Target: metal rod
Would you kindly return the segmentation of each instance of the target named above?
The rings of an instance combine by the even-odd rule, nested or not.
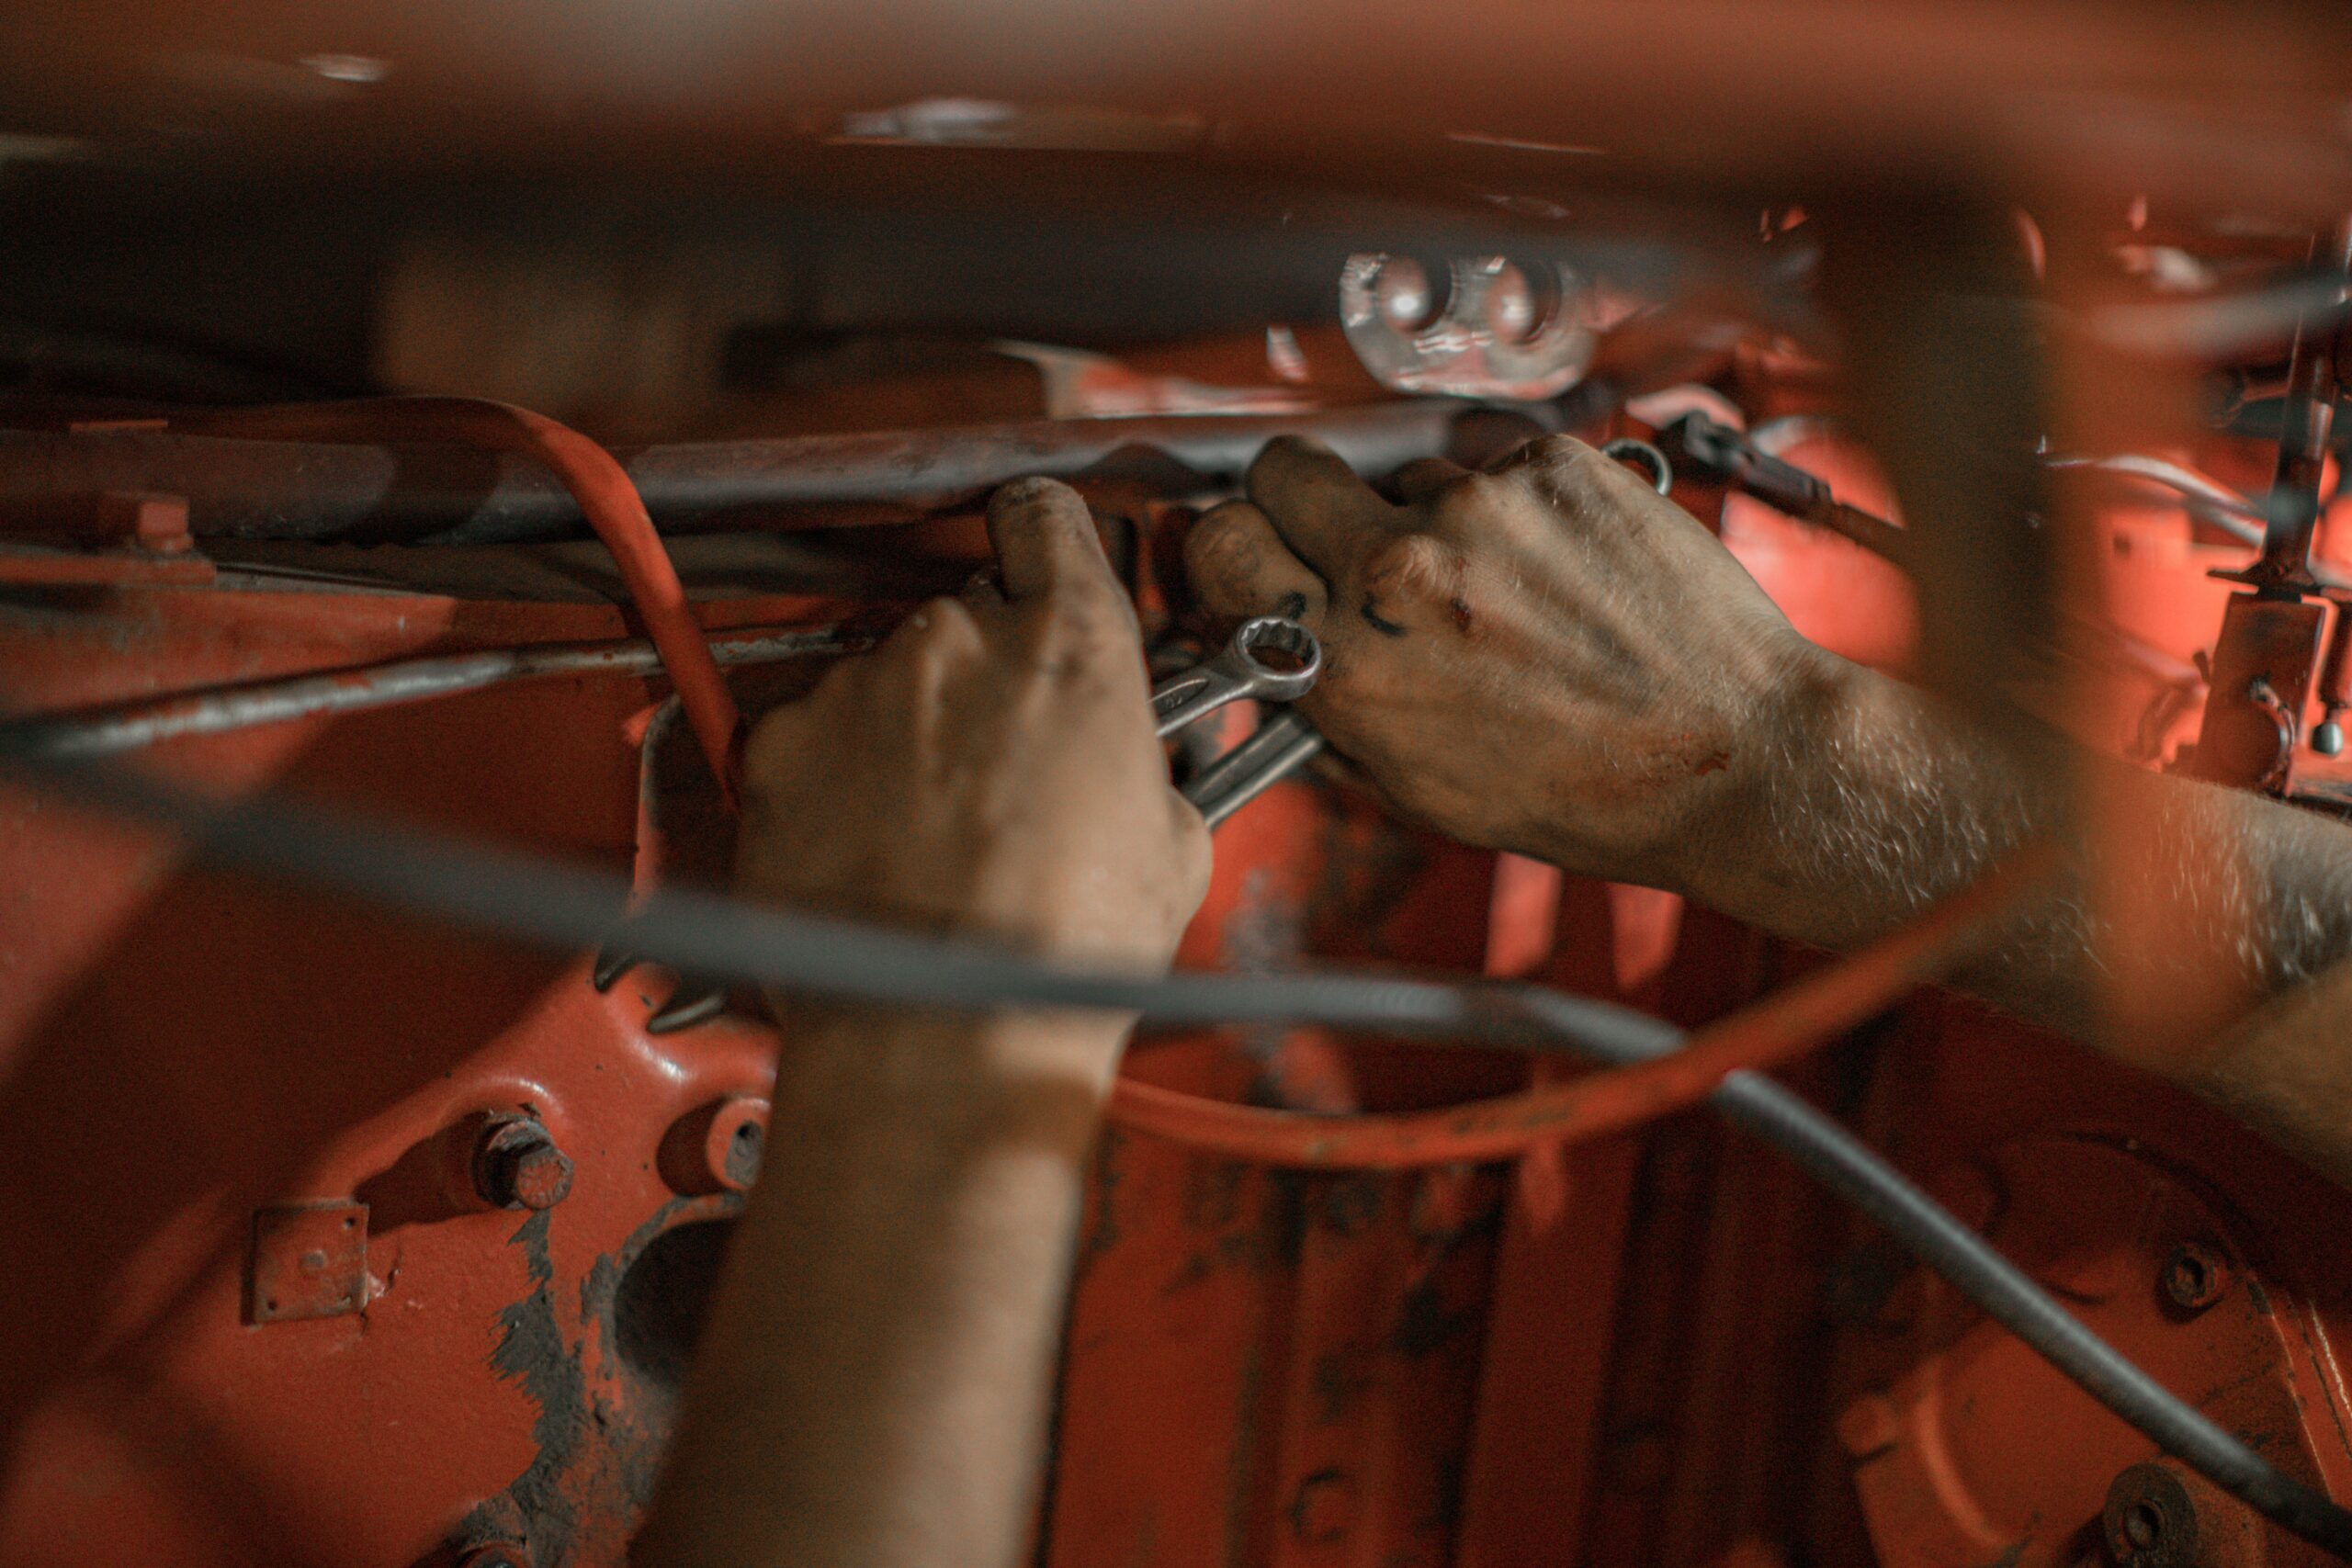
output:
[[[118,754],[176,737],[223,733],[322,715],[375,708],[462,694],[517,681],[558,676],[654,674],[662,671],[661,658],[649,639],[537,645],[392,661],[356,669],[191,691],[107,707],[12,720],[0,726],[0,749],[48,759],[79,759]],[[712,655],[721,666],[754,664],[813,655],[855,651],[866,643],[828,628],[811,631],[732,633],[713,639]]]
[[[504,455],[447,446],[275,441],[190,434],[154,428],[74,432],[0,431],[0,518],[57,536],[97,540],[96,499],[110,492],[164,492],[188,500],[191,530],[200,536],[321,541],[541,542],[580,535],[581,513],[562,485],[534,463]],[[670,531],[685,531],[718,513],[743,508],[924,500],[967,495],[1025,474],[1071,477],[1133,456],[1136,473],[1176,492],[1231,488],[1266,441],[1282,433],[1311,433],[1360,471],[1382,475],[1415,458],[1444,454],[1464,403],[1424,399],[1282,416],[1182,416],[1058,421],[655,446],[615,451],[653,516]]]
[[[2250,570],[2249,580],[2266,585],[2309,586],[2308,554],[2321,508],[2321,490],[2337,394],[2335,351],[2341,322],[2335,311],[2308,311],[2297,325],[2283,406],[2280,438],[2260,560]],[[2352,272],[2352,217],[2336,228],[2324,254],[2315,243],[2313,263],[2327,265],[2338,275]]]

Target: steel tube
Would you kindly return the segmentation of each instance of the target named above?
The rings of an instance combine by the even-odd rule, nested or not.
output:
[[[568,675],[650,675],[662,671],[661,657],[649,639],[538,645],[400,660],[356,669],[198,690],[83,712],[17,719],[0,726],[0,749],[47,759],[83,759],[118,754],[180,736],[217,734],[327,714],[363,710],[450,695],[523,680]],[[822,653],[853,651],[862,644],[828,631],[740,633],[712,640],[711,653],[721,666],[759,663]]]
[[[526,457],[444,445],[261,440],[148,429],[71,432],[0,431],[0,516],[71,537],[96,538],[96,500],[107,492],[165,492],[188,500],[191,530],[200,536],[345,542],[414,540],[475,544],[536,542],[575,536],[583,530],[579,509],[560,481]],[[690,531],[699,520],[737,508],[941,499],[972,493],[1023,475],[1074,476],[1135,448],[1173,462],[1196,491],[1231,487],[1266,442],[1281,433],[1311,433],[1359,470],[1381,475],[1414,458],[1443,454],[1464,404],[1448,400],[1378,403],[1303,415],[1159,417],[1063,421],[653,446],[615,451],[654,518],[671,531]]]

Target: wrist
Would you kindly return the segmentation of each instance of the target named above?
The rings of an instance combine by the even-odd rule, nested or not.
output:
[[[777,1099],[813,1107],[840,1122],[882,1119],[960,1146],[1007,1141],[1082,1145],[1091,1136],[1133,1023],[1128,1015],[1085,1012],[957,1014],[882,1007],[788,1004],[777,998],[787,1037],[778,1062]]]
[[[1806,873],[1792,857],[1817,854],[1817,840],[1797,829],[1826,805],[1821,784],[1826,761],[1849,750],[1870,699],[1869,687],[1884,678],[1792,635],[1787,644],[1762,653],[1735,728],[1726,766],[1707,782],[1674,843],[1668,870],[1673,888],[1711,908],[1752,919],[1774,888],[1788,886]]]

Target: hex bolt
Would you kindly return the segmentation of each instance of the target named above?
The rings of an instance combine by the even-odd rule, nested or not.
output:
[[[477,1142],[470,1166],[476,1193],[495,1208],[544,1211],[561,1201],[571,1190],[574,1166],[542,1123],[529,1115],[506,1115],[492,1118]]]
[[[2174,1305],[2186,1312],[2200,1312],[2213,1304],[2225,1293],[2231,1279],[2229,1262],[2212,1248],[2195,1242],[2182,1242],[2167,1257],[2160,1270],[2160,1283],[2165,1296]]]

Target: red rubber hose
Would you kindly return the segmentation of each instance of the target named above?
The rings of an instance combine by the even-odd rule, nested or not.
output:
[[[2058,862],[2055,845],[2041,841],[2019,850],[1974,884],[1880,942],[1697,1032],[1681,1050],[1650,1062],[1466,1105],[1415,1113],[1331,1116],[1236,1105],[1121,1077],[1109,1098],[1106,1114],[1121,1125],[1252,1163],[1313,1168],[1387,1169],[1506,1159],[1541,1146],[1592,1138],[1681,1110],[1705,1098],[1728,1072],[1768,1068],[1788,1062],[1865,1021],[1915,986],[1934,978],[1982,937],[1990,922],[2051,874]]]
[[[174,414],[173,425],[195,432],[248,438],[317,441],[401,441],[459,444],[526,455],[542,463],[560,479],[614,558],[730,811],[736,807],[741,716],[690,606],[673,562],[637,490],[620,463],[599,444],[560,423],[519,407],[486,400],[433,397],[401,397]]]

